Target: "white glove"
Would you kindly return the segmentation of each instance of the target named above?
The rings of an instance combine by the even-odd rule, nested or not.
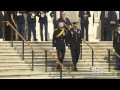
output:
[[[32,16],[34,17],[35,15],[33,12]]]
[[[54,51],[56,48],[57,47],[53,47]]]
[[[68,46],[66,46],[66,51],[68,48]]]
[[[18,16],[21,14],[18,12],[17,15]]]
[[[41,15],[42,19],[44,16],[45,15]]]

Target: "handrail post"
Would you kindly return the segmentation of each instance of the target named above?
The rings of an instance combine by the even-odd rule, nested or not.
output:
[[[47,50],[45,50],[45,72],[47,72]]]
[[[32,71],[34,71],[34,51],[32,49]]]
[[[24,60],[24,41],[23,39],[22,48],[22,60]]]
[[[80,58],[82,61],[82,44],[80,47],[81,51]]]
[[[11,42],[11,47],[13,47],[13,32],[11,27],[11,38],[12,44]]]
[[[92,68],[94,65],[94,50],[92,48]]]
[[[110,73],[110,50],[108,48],[108,70]]]
[[[5,24],[4,21],[2,25],[4,26],[2,26],[3,30],[3,41],[5,41]]]
[[[60,79],[62,79],[62,66],[60,64]]]

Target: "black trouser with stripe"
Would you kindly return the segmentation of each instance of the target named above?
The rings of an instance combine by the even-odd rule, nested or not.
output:
[[[73,65],[76,67],[76,65],[78,61],[80,53],[80,48],[76,48],[78,49],[71,49],[71,53]]]
[[[57,55],[58,59],[62,64],[65,54],[65,49],[58,49],[57,47],[56,51],[57,49]]]
[[[57,55],[58,59],[60,62],[61,63],[62,63],[65,55],[65,49],[58,49],[57,47],[56,52],[57,50]],[[60,69],[60,64],[58,64],[57,67],[57,69]]]

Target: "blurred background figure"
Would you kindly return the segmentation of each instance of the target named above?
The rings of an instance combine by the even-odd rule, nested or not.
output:
[[[28,14],[27,15],[28,29],[28,41],[31,41],[31,30],[33,34],[34,41],[37,41],[36,34],[36,12],[34,11],[30,11],[26,13]]]
[[[101,11],[100,19],[101,23],[100,22],[101,26],[101,41],[106,41],[106,33],[108,26],[108,11]]]
[[[91,17],[90,11],[79,11],[79,16],[81,19],[80,23],[81,27],[82,32],[81,30],[83,40],[84,38],[84,32],[86,29],[86,41],[88,41],[88,30],[89,26],[88,28],[89,24],[89,19],[87,18]]]
[[[18,31],[23,37],[24,39],[25,37],[25,18],[24,17],[25,11],[17,11],[15,12],[16,16],[16,21],[18,29]],[[21,41],[22,40],[18,35],[18,40]]]
[[[106,40],[108,41],[112,41],[112,37],[114,32],[116,29],[116,27],[118,23],[117,19],[117,15],[115,11],[108,11],[108,27],[106,33]]]
[[[64,28],[67,30],[71,28],[72,24],[70,21],[69,18],[68,18],[65,16],[65,11],[62,11],[60,15],[60,18],[57,20],[59,24],[59,22],[64,22],[66,25],[64,25]],[[66,26],[67,25],[67,26]]]
[[[40,33],[41,41],[43,41],[43,26],[45,29],[45,41],[48,41],[47,37],[48,33],[48,19],[46,13],[50,12],[48,11],[38,11],[37,14],[38,18],[39,16],[40,29]]]
[[[55,23],[57,23],[56,12],[57,11],[52,11],[50,14],[50,16],[53,20],[54,30],[57,28],[57,24]]]

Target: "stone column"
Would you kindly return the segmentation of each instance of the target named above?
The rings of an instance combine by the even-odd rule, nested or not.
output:
[[[39,17],[37,15],[36,18],[36,39],[37,37],[38,41],[41,41],[40,36],[40,23],[37,21],[39,21]],[[34,34],[30,35],[33,36],[33,35]],[[32,40],[33,42],[33,37]]]
[[[48,40],[51,41],[52,39],[54,30],[53,21],[50,16],[50,12],[51,13],[50,11],[47,16],[48,16]],[[60,11],[56,11],[56,18],[57,20],[60,16]]]
[[[56,11],[56,19],[60,18],[60,11]]]
[[[94,30],[93,21],[93,11],[90,11],[91,17],[89,19],[89,24],[88,33],[88,37],[90,42],[94,42],[95,40]]]

